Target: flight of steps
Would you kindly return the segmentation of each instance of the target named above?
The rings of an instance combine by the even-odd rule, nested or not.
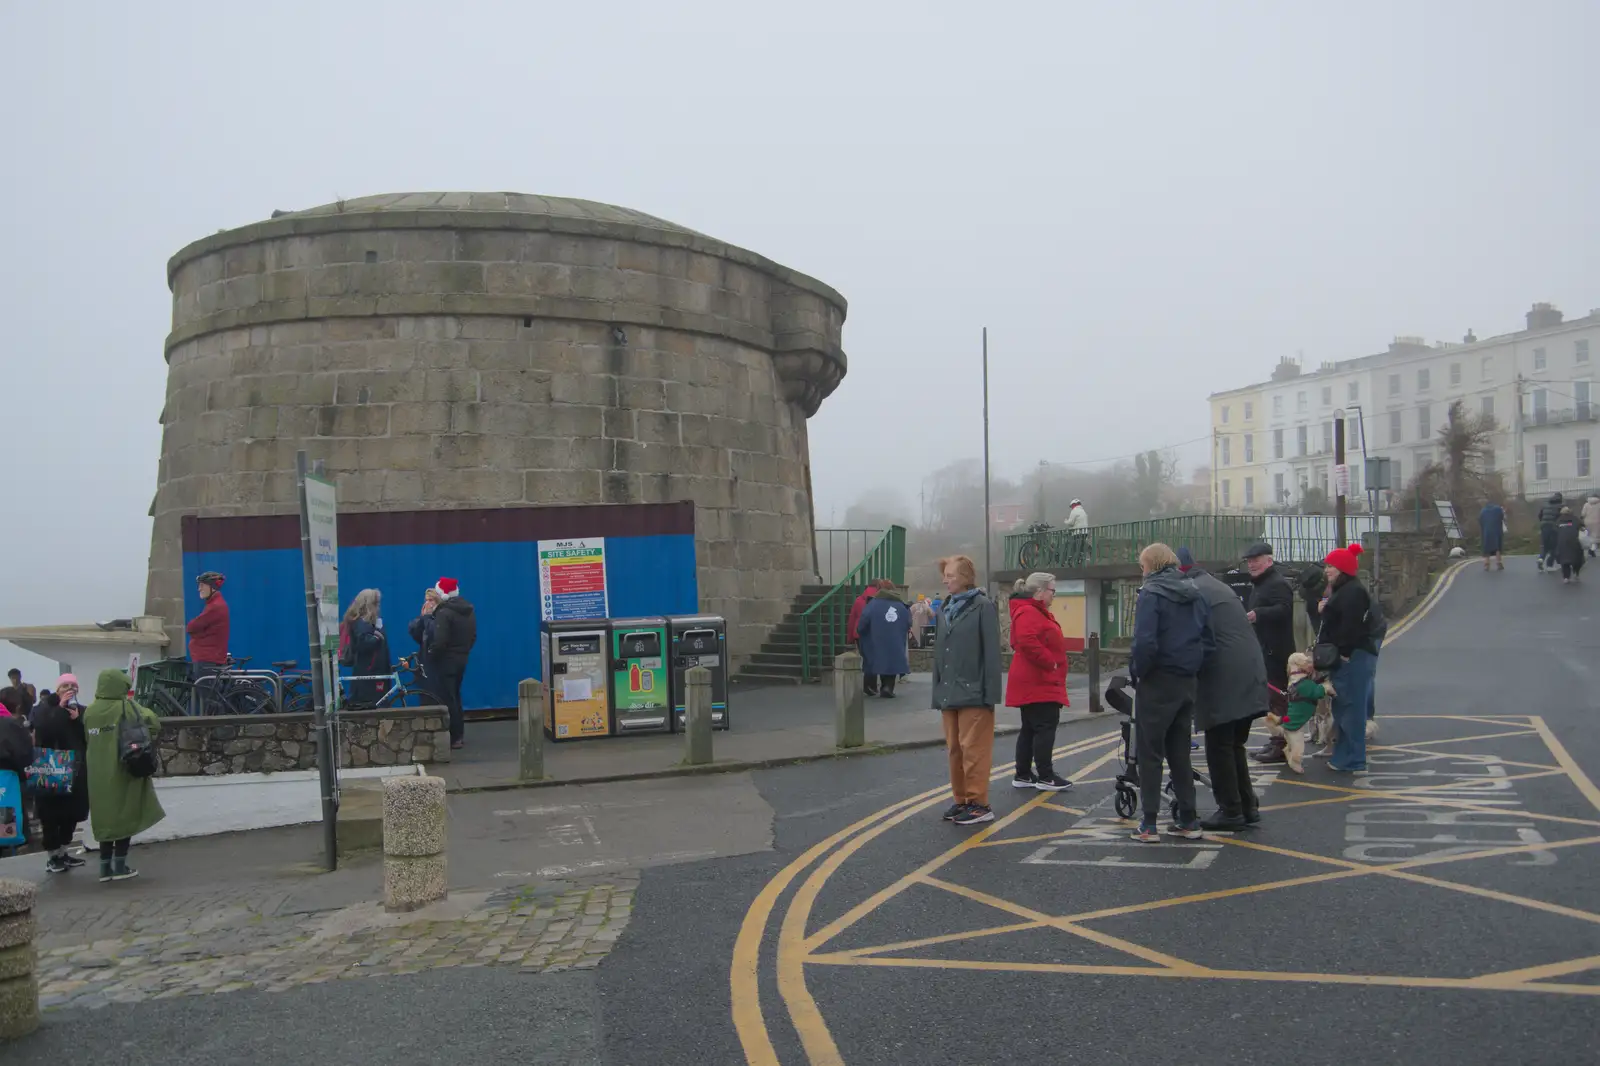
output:
[[[759,650],[752,655],[735,676],[735,681],[749,684],[800,683],[802,679],[801,636],[800,617],[830,591],[831,586],[808,585],[802,587],[784,618],[773,629]],[[844,629],[850,607],[861,590],[854,587],[818,615],[824,614],[830,609],[837,612],[837,646],[831,648],[813,646],[814,668],[818,675],[831,670],[833,656],[845,650]],[[827,624],[824,620],[819,627],[814,625],[812,632],[825,641],[827,636]]]

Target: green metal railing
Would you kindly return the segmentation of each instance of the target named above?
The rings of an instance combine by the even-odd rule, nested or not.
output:
[[[1215,562],[1240,558],[1249,545],[1264,540],[1274,545],[1276,559],[1297,562],[1320,561],[1337,543],[1335,518],[1327,515],[1209,515],[1199,514],[1091,527],[1077,534],[1062,529],[1006,535],[1003,543],[1006,570],[1062,570],[1098,566],[1129,566],[1137,563],[1138,554],[1146,545],[1160,541],[1175,549],[1187,546],[1198,561]],[[1388,521],[1388,516],[1352,515],[1347,520],[1347,537],[1353,541],[1372,529],[1375,521]]]
[[[821,667],[845,646],[848,615],[854,600],[870,582],[886,578],[898,585],[904,585],[906,532],[903,526],[891,526],[848,572],[801,615],[799,622],[800,630],[802,681],[816,681]]]

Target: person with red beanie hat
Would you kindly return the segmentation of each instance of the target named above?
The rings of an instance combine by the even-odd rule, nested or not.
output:
[[[1336,646],[1339,660],[1329,674],[1335,688],[1332,711],[1338,734],[1328,766],[1342,772],[1366,771],[1366,712],[1377,668],[1377,646],[1374,632],[1381,614],[1358,575],[1362,545],[1354,544],[1330,551],[1325,558],[1325,575],[1329,583],[1329,593],[1321,614],[1318,643]]]

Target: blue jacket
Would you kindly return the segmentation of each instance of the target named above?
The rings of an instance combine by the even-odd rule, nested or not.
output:
[[[910,608],[892,591],[883,590],[865,606],[858,621],[858,631],[863,659],[863,675],[898,676],[909,674],[908,641],[911,626]]]
[[[1160,672],[1189,677],[1197,676],[1215,646],[1210,627],[1210,608],[1191,579],[1185,576],[1173,565],[1147,576],[1138,598],[1129,673],[1136,680]]]

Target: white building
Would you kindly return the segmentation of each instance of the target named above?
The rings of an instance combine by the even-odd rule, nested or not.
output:
[[[1390,458],[1393,485],[1399,489],[1427,465],[1443,458],[1438,436],[1453,402],[1460,401],[1468,413],[1490,413],[1498,422],[1484,466],[1503,475],[1508,490],[1533,496],[1595,487],[1591,446],[1600,433],[1591,396],[1594,359],[1600,350],[1600,310],[1570,322],[1549,304],[1535,304],[1522,331],[1479,340],[1470,333],[1461,343],[1427,343],[1416,337],[1397,337],[1384,353],[1325,364],[1308,373],[1296,361],[1284,359],[1267,383],[1212,396],[1214,456],[1249,457],[1264,465],[1265,492],[1257,491],[1256,510],[1298,504],[1308,489],[1334,492],[1334,414],[1342,409],[1347,417],[1347,454],[1353,503],[1363,501],[1362,457]],[[1254,393],[1263,409],[1250,441],[1220,440],[1239,435],[1235,426],[1220,423],[1218,397]],[[1213,480],[1230,478],[1228,462],[1213,462]]]

